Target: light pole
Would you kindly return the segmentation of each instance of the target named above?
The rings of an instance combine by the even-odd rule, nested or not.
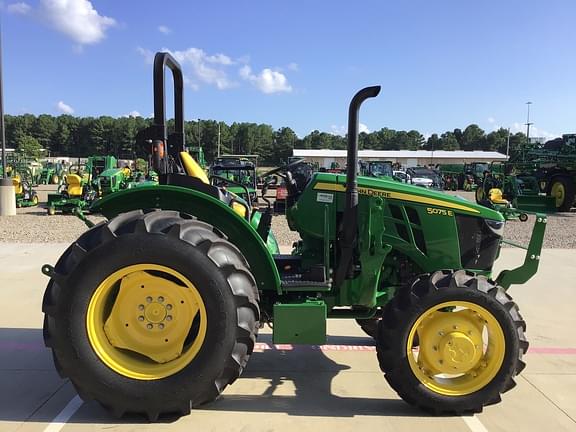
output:
[[[9,216],[16,215],[16,203],[15,192],[12,181],[7,175],[6,158],[5,128],[4,119],[3,94],[2,60],[2,43],[1,36],[2,30],[0,24],[0,135],[2,151],[2,177],[0,180],[0,216]]]
[[[530,143],[529,138],[530,140],[530,127],[533,123],[530,122],[530,105],[533,103],[529,101],[527,103],[526,101],[527,109],[527,124],[526,122],[527,130],[527,138],[526,145],[523,152],[522,153],[522,158],[524,162],[525,160],[525,152],[526,148]]]
[[[217,157],[220,157],[221,135],[221,122],[218,122],[218,136],[217,153]]]

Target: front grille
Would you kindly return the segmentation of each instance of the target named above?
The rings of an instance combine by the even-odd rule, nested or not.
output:
[[[490,270],[497,256],[500,244],[501,236],[498,230],[494,230],[485,219],[473,216],[457,215],[456,220],[458,228],[459,242],[462,267],[467,269],[484,270]],[[493,224],[500,224],[500,222],[490,221]]]

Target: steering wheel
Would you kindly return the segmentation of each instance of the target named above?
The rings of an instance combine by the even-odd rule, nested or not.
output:
[[[300,159],[286,165],[281,166],[267,172],[260,176],[262,178],[268,177],[275,174],[285,179],[286,178],[285,174],[279,174],[282,172],[286,172],[290,170],[292,168],[305,162],[305,160],[304,159]]]

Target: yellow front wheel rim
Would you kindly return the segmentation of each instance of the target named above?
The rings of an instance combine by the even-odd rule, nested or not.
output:
[[[207,324],[206,308],[200,295],[194,284],[180,273],[168,267],[155,264],[138,264],[123,268],[110,275],[96,288],[89,303],[86,320],[87,333],[90,344],[103,363],[116,372],[127,377],[140,380],[152,380],[161,379],[174,374],[186,367],[196,356],[205,340]]]
[[[551,195],[555,198],[555,201],[556,207],[560,207],[563,205],[565,198],[565,189],[563,184],[559,182],[557,182],[552,185],[551,191]]]
[[[462,396],[478,391],[490,383],[500,370],[505,354],[505,337],[501,326],[494,316],[484,308],[474,303],[463,301],[451,301],[434,306],[423,313],[413,325],[409,334],[406,347],[410,368],[418,380],[429,389],[439,394],[449,396]],[[418,335],[419,346],[417,350],[413,348],[416,335]]]

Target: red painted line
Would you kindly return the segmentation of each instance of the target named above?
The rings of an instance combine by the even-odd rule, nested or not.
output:
[[[375,352],[376,346],[356,345],[334,345],[330,344],[322,345],[303,345],[281,344],[269,344],[265,342],[256,342],[254,349],[255,352],[275,351],[315,351],[332,352],[336,351],[343,352]],[[0,352],[13,352],[17,351],[32,352],[38,352],[47,350],[41,341],[33,342],[0,341]],[[530,347],[527,354],[556,355],[576,355],[576,348],[562,347]]]
[[[564,355],[576,355],[576,348],[571,348],[549,347],[533,347],[535,348],[530,347],[527,354],[541,354]]]
[[[280,351],[321,351],[362,352],[374,352],[377,348],[374,346],[356,345],[302,345],[280,344],[274,345],[260,342],[255,345],[254,352],[262,352],[271,350]],[[560,355],[576,355],[576,348],[548,347],[530,347],[527,354]]]

